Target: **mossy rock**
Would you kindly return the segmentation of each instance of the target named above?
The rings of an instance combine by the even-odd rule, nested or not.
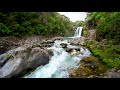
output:
[[[79,64],[81,65],[77,68],[70,71],[70,75],[71,73],[70,77],[73,78],[86,78],[90,76],[91,75],[95,76],[99,76],[99,74],[106,72],[109,68],[103,63],[102,63],[98,57],[93,56],[89,57],[88,57],[81,60]]]
[[[90,57],[83,58],[81,61],[88,63],[94,62],[98,62],[99,58],[94,56],[90,56]]]

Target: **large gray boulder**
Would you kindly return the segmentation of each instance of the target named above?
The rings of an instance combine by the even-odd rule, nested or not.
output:
[[[23,74],[23,72],[27,71],[29,69],[33,69],[41,65],[43,65],[49,63],[49,60],[52,55],[50,51],[50,53],[46,50],[48,49],[41,49],[40,47],[30,48],[28,48],[20,47],[16,49],[12,51],[12,50],[7,53],[6,55],[10,55],[11,57],[9,59],[7,58],[2,58],[4,59],[0,61],[4,61],[5,63],[2,63],[1,66],[2,66],[0,70],[0,78],[9,78],[18,76]],[[7,62],[5,62],[6,59],[8,59]],[[6,56],[4,55],[4,57],[8,57]]]

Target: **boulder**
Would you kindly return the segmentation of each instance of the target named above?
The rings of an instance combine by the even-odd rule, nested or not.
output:
[[[51,56],[46,49],[40,49],[40,47],[30,48],[21,48],[23,47],[20,48],[16,50],[12,51],[14,53],[11,53],[12,57],[11,57],[7,60],[8,59],[4,57],[8,57],[5,55],[3,57],[3,61],[8,60],[7,61],[1,68],[0,71],[0,77],[3,78],[8,78],[15,77],[21,75],[29,69],[33,69],[41,65],[45,65],[45,64],[49,63],[49,60]],[[10,55],[10,53],[8,54]]]
[[[67,48],[67,45],[69,44],[65,43],[61,43],[60,46],[61,44],[62,48]]]
[[[74,46],[69,46],[65,49],[67,53],[68,52],[71,52],[73,50],[80,51],[80,47]]]
[[[47,40],[47,43],[54,43],[54,41],[52,40]]]
[[[74,56],[73,55],[81,54],[80,53],[80,51],[72,50],[70,53],[69,51],[70,55]]]
[[[65,48],[66,52],[67,52],[71,55],[75,55],[80,54],[80,47],[74,46],[67,46],[69,47]]]

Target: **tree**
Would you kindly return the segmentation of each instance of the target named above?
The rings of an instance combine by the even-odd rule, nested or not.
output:
[[[8,13],[1,12],[0,15],[0,24],[1,22],[0,29],[0,35],[5,36],[10,35],[21,36],[38,35],[53,35],[51,34],[58,35],[63,35],[63,36],[67,35],[71,32],[70,30],[72,25],[70,24],[72,24],[69,19],[69,18],[56,12],[6,12]]]

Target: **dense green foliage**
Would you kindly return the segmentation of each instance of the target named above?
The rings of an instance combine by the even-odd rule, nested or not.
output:
[[[99,57],[104,63],[110,67],[113,67],[111,68],[115,67],[120,68],[120,48],[119,48],[116,46],[112,44],[110,43],[112,42],[106,42],[104,43],[103,41],[99,42],[97,42],[93,40],[90,40],[85,42],[85,46],[89,48],[93,54],[94,55]]]
[[[103,39],[114,40],[115,43],[120,43],[120,12],[91,12],[93,13],[89,13],[87,18],[86,23],[88,29],[93,29],[93,28],[97,29],[97,40],[100,41]]]
[[[84,26],[85,22],[83,21],[77,21],[72,24],[76,27],[83,26]]]
[[[90,12],[87,17],[86,20],[85,24],[87,29],[89,30],[90,29],[95,29],[97,30],[96,39],[99,42],[95,43],[94,39],[93,41],[87,41],[85,45],[86,46],[90,49],[93,54],[94,55],[99,57],[102,61],[108,65],[108,66],[113,68],[114,67],[120,68],[120,12]],[[105,43],[106,43],[105,45],[103,41],[106,39]]]
[[[68,35],[72,32],[72,28],[70,20],[67,17],[56,12],[5,12],[7,13],[3,12],[0,12],[0,36],[6,36],[10,35],[19,36],[38,35],[60,35],[65,36],[63,35]]]

